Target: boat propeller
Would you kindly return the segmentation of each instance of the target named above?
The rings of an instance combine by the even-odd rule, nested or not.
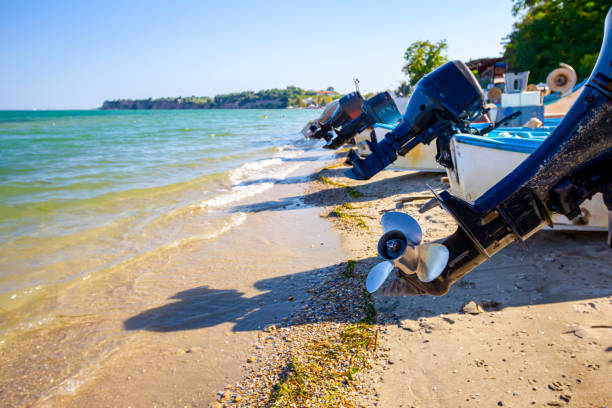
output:
[[[430,282],[437,278],[443,271],[449,259],[449,251],[447,247],[438,243],[422,244],[422,231],[417,221],[407,214],[399,212],[388,212],[383,215],[381,222],[384,232],[378,243],[378,253],[385,260],[372,268],[369,273],[366,280],[366,288],[371,293],[379,289],[395,267],[407,275],[415,275],[423,282]]]

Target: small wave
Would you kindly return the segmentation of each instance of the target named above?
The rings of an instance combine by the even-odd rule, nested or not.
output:
[[[202,208],[219,207],[236,202],[261,193],[266,190],[272,187],[275,183],[261,183],[261,184],[245,186],[239,186],[235,187],[228,193],[222,194],[211,199],[206,200],[194,206],[195,207]]]
[[[285,159],[293,158],[302,155],[305,151],[299,148],[294,145],[282,145],[284,146],[279,146],[275,148],[277,151],[276,156],[278,156],[282,155],[282,158]]]
[[[165,248],[175,248],[192,241],[205,241],[212,240],[236,227],[242,224],[246,221],[247,217],[247,213],[237,213],[232,215],[231,219],[225,223],[221,228],[215,231],[206,234],[196,235],[181,239],[177,241],[167,244]]]
[[[274,157],[251,162],[245,163],[236,169],[232,170],[229,175],[229,179],[232,184],[231,190],[195,205],[191,208],[204,208],[219,207],[243,200],[263,192],[273,187],[275,184],[283,182],[284,178],[302,165],[298,162],[287,162],[286,159],[296,157],[304,152],[301,150],[288,150],[291,146],[280,146]]]
[[[283,162],[282,158],[273,158],[271,159],[266,159],[254,162],[245,163],[237,169],[232,171],[230,177],[230,181],[235,184],[238,184],[245,181],[250,180],[256,177],[266,175],[268,172],[263,171],[270,166],[281,165]]]

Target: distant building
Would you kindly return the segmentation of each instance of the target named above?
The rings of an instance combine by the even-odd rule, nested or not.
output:
[[[481,58],[467,62],[466,64],[470,70],[476,70],[481,81],[485,87],[495,86],[499,86],[503,87],[505,74],[508,69],[501,56],[496,58]]]

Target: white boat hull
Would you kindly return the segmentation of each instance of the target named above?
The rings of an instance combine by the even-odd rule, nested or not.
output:
[[[473,201],[479,197],[518,166],[522,161],[528,157],[529,153],[517,152],[479,146],[461,142],[454,138],[450,142],[454,170],[447,169],[451,193],[467,201]],[[584,202],[581,206],[583,216],[572,221],[564,216],[555,214],[552,219],[556,229],[577,230],[587,230],[608,231],[608,211],[603,202],[601,194],[596,194],[592,199]]]

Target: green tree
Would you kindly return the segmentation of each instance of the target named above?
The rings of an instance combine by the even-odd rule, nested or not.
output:
[[[317,105],[322,106],[324,106],[331,102],[332,102],[333,99],[329,96],[325,95],[318,95],[313,98],[313,102]]]
[[[504,57],[514,71],[530,71],[530,82],[544,82],[549,72],[558,67],[560,62],[564,62],[574,67],[580,79],[587,77],[594,67],[602,41],[604,20],[610,7],[610,0],[514,0],[513,14],[520,17],[508,39],[505,49]]]
[[[418,41],[411,44],[407,49],[404,55],[405,63],[402,70],[409,78],[409,83],[413,86],[424,76],[439,66],[445,63],[448,59],[444,54],[447,50],[447,42],[443,39],[434,44],[429,41]]]
[[[408,96],[411,94],[412,90],[411,84],[405,81],[402,81],[396,91],[397,94],[401,96]]]

